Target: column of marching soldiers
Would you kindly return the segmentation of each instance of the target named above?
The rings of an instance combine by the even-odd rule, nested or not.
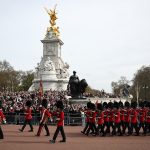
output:
[[[97,103],[96,105],[90,102],[87,103],[87,109],[85,110],[84,111],[86,115],[86,124],[85,128],[80,132],[88,136],[90,133],[94,136],[101,135],[101,136],[112,135],[110,136],[119,135],[119,136],[126,135],[137,135],[137,136],[141,134],[144,135],[150,135],[150,102],[146,101],[142,102],[140,102],[138,108],[136,102],[132,102],[131,105],[129,102],[125,102],[123,106],[123,102],[117,102],[111,103],[113,102],[106,103],[105,101],[102,105],[102,103]],[[42,102],[41,118],[38,130],[36,136],[40,136],[43,127],[45,128],[46,132],[46,136],[50,136],[50,134],[47,125],[48,118],[52,119],[52,114],[58,116],[56,117],[57,127],[52,140],[50,140],[51,143],[55,143],[55,141],[59,132],[60,132],[62,136],[62,140],[59,142],[66,142],[66,138],[65,133],[63,128],[64,124],[64,120],[63,103],[62,101],[57,101],[56,104],[57,110],[52,113],[53,112],[50,113],[47,109],[47,105],[48,103],[46,99],[43,99]],[[22,133],[28,123],[29,124],[31,129],[30,132],[33,132],[33,127],[31,122],[32,118],[31,107],[31,101],[27,101],[26,104],[27,108],[25,110],[25,120],[24,124],[21,129],[19,129]],[[2,121],[6,122],[6,120],[4,116],[0,105],[0,124],[1,124]],[[3,139],[3,133],[0,125],[0,128],[0,139]]]
[[[64,114],[63,110],[64,106],[62,101],[60,100],[55,103],[56,110],[53,112],[49,112],[48,108],[47,110],[48,103],[47,99],[44,98],[41,103],[42,106],[40,110],[41,112],[41,118],[39,124],[38,130],[36,135],[34,135],[39,137],[42,131],[43,126],[44,127],[46,132],[46,136],[50,136],[50,133],[47,125],[49,117],[52,122],[53,118],[52,120],[52,113],[54,117],[55,115],[55,120],[57,123],[57,127],[52,139],[53,140],[49,140],[50,143],[55,143],[58,135],[59,133],[60,132],[62,136],[62,140],[59,141],[62,142],[66,142],[66,137],[63,126],[64,126]],[[29,132],[33,132],[32,119],[32,111],[31,107],[32,103],[29,99],[27,102],[26,100],[26,108],[24,109],[25,113],[25,119],[23,125],[21,129],[18,130],[21,132],[23,132],[27,124],[29,124],[30,128]],[[3,121],[5,123],[6,123],[6,119],[3,113],[2,109],[2,105],[0,104],[0,126]],[[3,130],[2,132],[1,125],[0,127],[0,139],[4,139]]]
[[[88,136],[90,135],[97,136],[116,136],[114,135],[122,136],[124,135],[129,136],[133,135],[137,136],[142,135],[150,135],[150,102],[146,101],[142,102],[139,103],[138,107],[137,102],[133,102],[130,104],[127,100],[124,104],[121,102],[113,102],[115,103],[110,102],[108,103],[104,102],[103,104],[101,103],[94,104],[90,102],[87,103],[87,109],[83,112],[85,112],[86,120],[86,125],[81,133],[82,133]]]

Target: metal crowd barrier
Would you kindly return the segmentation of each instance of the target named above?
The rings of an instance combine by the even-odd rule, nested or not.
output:
[[[81,117],[82,116],[78,114],[80,113],[65,113],[64,124],[67,125],[73,125],[71,126],[75,125],[73,126],[77,125],[75,126],[83,125],[84,123],[85,118],[83,116]],[[23,124],[25,117],[26,116],[22,113],[5,113],[5,117],[6,117],[7,124]],[[39,113],[33,113],[32,116],[32,121],[33,125],[39,125],[39,122],[41,117]],[[56,124],[56,120],[55,122],[56,118],[54,116],[53,118],[53,122],[50,122],[50,119],[48,122],[49,125],[54,125]]]

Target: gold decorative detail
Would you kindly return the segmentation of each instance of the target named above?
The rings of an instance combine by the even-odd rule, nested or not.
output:
[[[59,34],[60,36],[59,28],[60,27],[56,26],[56,20],[58,19],[56,15],[57,14],[56,11],[56,6],[57,6],[56,4],[53,10],[50,9],[49,11],[45,6],[46,13],[47,12],[50,17],[50,22],[49,20],[50,24],[50,27],[47,28],[47,31],[50,31],[52,29],[58,38]]]

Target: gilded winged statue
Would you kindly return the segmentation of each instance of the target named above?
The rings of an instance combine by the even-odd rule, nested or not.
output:
[[[56,15],[57,15],[56,10],[56,6],[57,6],[56,4],[53,10],[50,9],[50,10],[45,7],[46,12],[47,12],[50,17],[50,24],[53,30],[56,34],[58,37],[60,32],[59,31],[59,27],[56,26],[56,20],[58,19]]]

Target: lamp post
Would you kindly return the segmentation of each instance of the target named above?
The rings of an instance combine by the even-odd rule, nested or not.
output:
[[[139,106],[139,96],[140,88],[141,88],[137,82],[137,84],[135,88],[136,93],[137,103]]]
[[[145,91],[149,88],[146,84],[142,87],[144,88],[144,94],[145,102],[147,98],[146,97],[146,92],[148,91]]]

